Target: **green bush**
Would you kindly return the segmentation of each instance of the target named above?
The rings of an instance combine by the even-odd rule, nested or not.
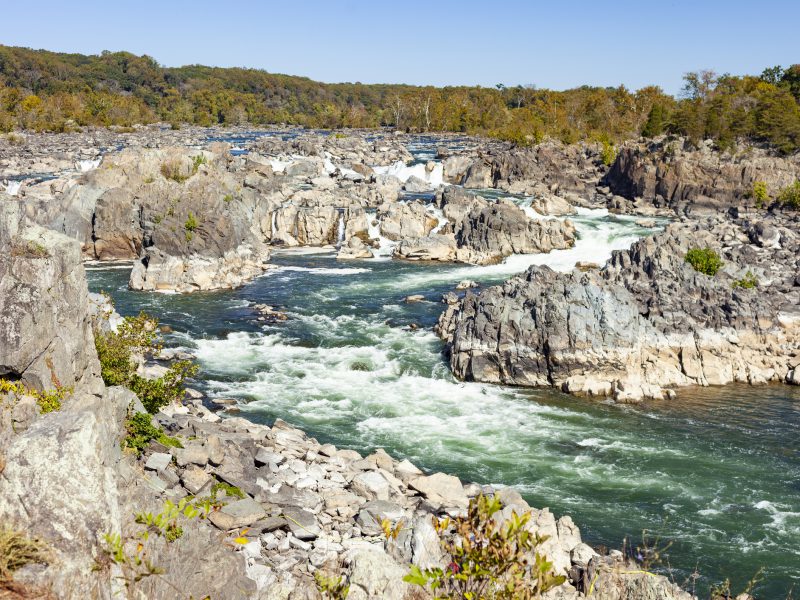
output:
[[[613,144],[606,140],[602,141],[601,158],[604,165],[609,166],[613,164],[616,159],[618,153],[617,149]]]
[[[18,396],[23,395],[32,396],[36,401],[42,414],[60,410],[64,399],[73,391],[71,387],[65,387],[56,382],[56,388],[49,390],[38,390],[29,387],[19,382],[13,382],[0,377],[0,394],[5,394],[12,393]]]
[[[732,287],[737,288],[751,289],[758,286],[758,279],[751,271],[747,271],[745,275],[740,279],[733,282]]]
[[[713,249],[707,247],[705,248],[691,248],[687,253],[684,260],[691,265],[696,271],[709,276],[714,276],[724,264],[721,258]]]
[[[776,200],[783,206],[794,209],[800,209],[800,180],[796,180],[793,184],[782,189],[778,194]]]
[[[136,373],[137,364],[133,360],[134,353],[145,355],[157,352],[161,347],[157,337],[158,321],[142,312],[136,317],[126,317],[116,332],[105,333],[99,330],[95,330],[95,344],[101,366],[101,374],[105,383],[110,386],[119,385],[127,387],[137,395],[149,413],[154,413],[167,404],[180,401],[186,393],[182,382],[196,374],[198,367],[188,361],[179,361],[172,364],[164,376],[151,380],[143,378]]]
[[[503,508],[499,499],[481,495],[470,501],[467,516],[436,521],[434,525],[440,537],[443,550],[452,558],[446,569],[436,568],[422,570],[414,565],[404,580],[432,591],[436,598],[465,600],[483,598],[505,599],[510,600],[539,597],[549,590],[562,584],[567,578],[554,573],[553,566],[538,549],[548,538],[531,532],[527,527],[531,517],[530,512],[519,516],[514,512],[500,527],[493,517]],[[533,565],[528,559],[533,552]]]
[[[766,205],[769,199],[768,191],[766,183],[763,181],[754,181],[752,187],[751,191],[750,196],[754,199],[756,206],[760,207]]]
[[[129,448],[136,451],[137,455],[141,455],[144,450],[151,441],[154,440],[168,447],[182,447],[181,442],[177,439],[166,435],[162,429],[153,425],[150,414],[144,413],[135,413],[127,419],[125,424],[126,430],[126,435],[123,441],[123,448]]]

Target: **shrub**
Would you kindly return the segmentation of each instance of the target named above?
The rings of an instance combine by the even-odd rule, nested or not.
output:
[[[195,216],[190,211],[184,226],[187,232],[193,232],[198,228],[198,223]]]
[[[751,189],[750,196],[754,199],[756,207],[760,207],[766,205],[769,199],[768,191],[766,183],[763,181],[754,181]]]
[[[223,201],[227,203],[230,203],[233,199],[233,195],[231,194],[227,194],[223,197]]]
[[[758,286],[758,279],[752,272],[748,270],[744,276],[740,279],[733,282],[732,287],[737,288],[751,289]]]
[[[134,352],[144,355],[160,350],[160,345],[157,336],[158,321],[142,312],[136,317],[126,317],[116,332],[105,333],[99,330],[95,330],[95,343],[101,366],[101,374],[106,385],[121,385],[127,387],[137,395],[148,412],[154,413],[167,404],[180,401],[186,393],[182,382],[196,374],[198,367],[188,361],[179,361],[172,364],[164,376],[151,380],[143,378],[136,373],[137,366],[133,359]]]
[[[190,177],[183,173],[183,165],[181,161],[176,159],[172,159],[162,164],[160,169],[161,173],[166,179],[181,183],[185,182]]]
[[[229,484],[225,482],[217,482],[212,485],[210,492],[212,500],[216,501],[218,495],[220,491],[224,492],[226,497],[235,497],[239,499],[244,499],[246,494],[238,487]]]
[[[129,448],[135,450],[137,455],[141,455],[144,450],[151,441],[155,440],[165,446],[172,447],[182,447],[181,442],[175,438],[166,435],[161,428],[153,425],[150,414],[144,413],[135,413],[127,419],[125,424],[126,430],[126,435],[122,442],[123,448]]]
[[[19,382],[12,382],[0,377],[0,394],[13,393],[17,395],[25,395],[32,396],[36,401],[42,414],[60,410],[63,401],[72,391],[72,387],[64,387],[59,384],[53,389],[40,391],[29,387]]]
[[[778,194],[776,200],[783,206],[794,209],[800,209],[800,180],[796,180],[793,184],[782,189]]]
[[[553,565],[537,549],[549,538],[532,533],[527,527],[531,513],[520,515],[514,513],[501,525],[492,517],[502,509],[501,500],[481,495],[471,501],[466,516],[434,522],[444,550],[452,559],[446,569],[436,568],[422,570],[414,564],[404,581],[431,589],[437,598],[466,600],[479,598],[518,599],[537,597],[564,582],[566,577],[554,574]],[[452,523],[454,536],[446,538]],[[533,552],[533,565],[529,563]]]
[[[618,153],[617,149],[613,144],[606,140],[602,141],[601,158],[604,165],[609,166],[613,164],[616,159]]]
[[[723,262],[719,255],[712,248],[691,248],[687,253],[684,260],[691,265],[696,271],[709,276],[714,276],[722,266]]]

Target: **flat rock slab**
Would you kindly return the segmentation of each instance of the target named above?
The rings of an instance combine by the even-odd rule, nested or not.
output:
[[[165,470],[172,460],[172,454],[155,452],[149,456],[145,464],[145,469],[146,469],[158,472]]]
[[[213,512],[209,515],[209,520],[217,527],[224,530],[228,530],[247,526],[258,521],[266,516],[266,512],[260,504],[252,499],[247,498],[232,503],[225,506],[219,511]]]
[[[321,529],[314,514],[306,510],[298,508],[286,508],[283,513],[283,517],[287,520],[290,531],[297,538],[301,540],[312,540],[317,538],[321,533]]]
[[[436,473],[430,476],[423,476],[417,477],[411,480],[408,485],[413,489],[418,491],[426,497],[430,501],[449,506],[463,507],[467,507],[469,502],[467,495],[459,479],[453,476],[442,473]]]

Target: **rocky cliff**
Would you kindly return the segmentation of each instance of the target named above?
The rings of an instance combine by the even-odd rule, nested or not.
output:
[[[715,151],[708,142],[695,149],[684,139],[661,138],[645,142],[628,142],[620,150],[604,181],[613,193],[630,200],[640,199],[644,202],[680,213],[709,213],[734,207],[754,206],[753,183],[759,181],[765,184],[769,195],[773,196],[800,177],[800,155],[781,157],[769,151],[751,147],[741,148],[732,153]]]
[[[616,252],[603,269],[559,274],[545,267],[532,267],[521,277],[449,303],[436,328],[445,340],[453,372],[461,378],[533,386],[555,386],[567,392],[613,396],[625,402],[664,395],[676,386],[722,384],[732,382],[794,381],[800,347],[800,282],[797,278],[800,243],[797,215],[773,215],[761,220],[711,218],[702,222],[675,223],[662,233],[635,243],[630,250]],[[689,248],[710,248],[722,257],[723,267],[714,277],[696,271],[685,259]]]

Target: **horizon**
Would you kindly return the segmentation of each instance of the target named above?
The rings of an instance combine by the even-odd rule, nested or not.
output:
[[[291,17],[294,7],[251,5],[247,18],[224,17],[211,23],[206,19],[211,2],[194,2],[186,13],[182,6],[157,6],[158,20],[152,21],[153,10],[143,10],[137,15],[124,14],[126,7],[104,6],[93,0],[76,7],[45,0],[35,11],[50,16],[34,29],[11,26],[3,36],[2,44],[57,52],[93,55],[121,51],[150,56],[162,66],[170,68],[191,65],[252,69],[307,78],[324,83],[401,84],[420,86],[479,86],[484,87],[528,85],[555,90],[575,89],[582,86],[639,89],[652,84],[677,97],[685,73],[706,69],[734,75],[758,75],[766,68],[777,65],[785,67],[800,60],[792,55],[793,24],[800,20],[800,5],[774,0],[755,8],[744,2],[709,2],[699,7],[684,0],[674,0],[667,15],[662,7],[638,6],[630,0],[602,9],[586,2],[574,2],[569,6],[531,6],[518,0],[508,0],[492,15],[473,16],[478,3],[446,1],[426,8],[429,21],[450,22],[422,44],[401,35],[397,46],[385,34],[395,8],[382,5],[363,9],[366,3],[355,0],[335,5],[307,2],[303,22]],[[689,41],[665,51],[659,48],[621,54],[613,41],[649,26],[648,40],[680,31]],[[34,15],[29,7],[13,5],[5,8],[7,23],[23,22]],[[566,52],[555,63],[542,52],[563,45],[562,23],[572,26]],[[279,31],[268,30],[266,38],[259,27],[268,16],[282,25]],[[422,3],[410,2],[403,13],[411,22],[421,9]],[[752,34],[765,18],[769,15],[770,36]],[[341,6],[362,7],[355,19],[347,16]],[[576,6],[588,13],[579,19],[574,16]],[[534,39],[521,37],[524,31],[535,31]],[[156,3],[147,0],[136,7],[154,7]],[[502,22],[505,26],[496,34],[494,24]],[[509,14],[519,15],[509,24]]]

